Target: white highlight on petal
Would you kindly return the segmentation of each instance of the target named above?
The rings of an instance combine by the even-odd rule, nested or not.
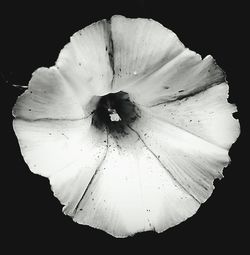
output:
[[[76,214],[74,220],[82,224],[87,224],[102,229],[115,236],[120,237],[124,237],[135,233],[154,229],[159,233],[170,227],[179,223],[196,212],[200,204],[175,183],[175,182],[169,174],[161,165],[158,160],[145,146],[135,133],[131,131],[129,135],[118,141],[109,136],[108,141],[108,151],[105,159],[87,192],[80,203]]]
[[[91,164],[93,169],[89,170],[94,171],[95,164],[102,159],[106,146],[106,134],[91,127],[91,118],[80,120],[46,120],[28,121],[19,119],[15,119],[13,123],[14,130],[18,138],[22,154],[31,171],[35,173],[46,177],[50,177],[59,172],[63,169],[67,172],[71,172],[70,167],[78,165],[83,168],[78,171],[82,171],[87,164]]]

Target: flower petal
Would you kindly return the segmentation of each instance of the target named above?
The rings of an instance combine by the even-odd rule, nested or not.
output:
[[[224,84],[209,89],[200,94],[181,101],[177,101],[172,104],[162,104],[156,107],[148,108],[149,107],[141,108],[141,118],[130,127],[136,132],[146,145],[159,159],[166,170],[170,173],[174,180],[182,186],[184,190],[196,200],[202,203],[210,196],[214,187],[212,182],[216,178],[221,178],[223,169],[229,162],[228,150],[239,134],[239,122],[232,117],[235,107],[231,106],[226,100],[228,86]]]
[[[112,49],[110,41],[110,25],[106,20],[102,20],[84,28],[73,35],[70,40],[70,43],[63,48],[59,55],[56,65],[59,69],[61,74],[68,82],[82,103],[85,104],[87,97],[95,95],[101,96],[110,92],[111,88],[111,82],[113,78],[113,72],[110,61],[110,56]]]
[[[15,117],[26,119],[41,119],[45,118],[54,119],[78,119],[90,114],[98,100],[98,96],[100,96],[110,92],[111,83],[113,76],[113,72],[111,67],[109,55],[111,50],[110,41],[110,25],[104,20],[91,25],[76,33],[71,38],[71,42],[65,46],[59,55],[56,66],[49,68],[40,68],[34,72],[27,91],[19,97],[13,111]]]
[[[159,23],[153,20],[140,18],[136,19],[125,18],[124,16],[112,16],[111,22],[111,26],[114,54],[114,70],[115,76],[113,82],[113,87],[114,91],[124,90],[127,86],[131,87],[143,77],[147,76],[159,69],[168,62],[170,62],[186,49],[174,33],[170,30],[164,27]],[[130,88],[126,90],[130,91]]]
[[[107,136],[105,132],[100,132],[91,126],[91,118],[73,121],[66,120],[64,121],[46,120],[28,121],[17,119],[13,122],[14,129],[18,139],[23,157],[32,172],[46,177],[50,178],[51,185],[55,196],[60,200],[63,205],[66,205],[68,213],[74,210],[76,201],[81,195],[82,190],[86,187],[93,174],[105,155],[106,149],[106,142]],[[68,191],[74,186],[80,189],[73,189],[74,193],[69,196]]]
[[[103,230],[117,237],[125,237],[142,231],[153,230],[160,232],[179,223],[194,214],[200,205],[196,200],[181,187],[177,183],[159,161],[145,145],[133,130],[129,135],[117,140],[110,135],[108,139],[108,150],[105,159],[90,184],[88,189],[84,194],[79,202],[74,219],[78,223],[90,225]]]
[[[150,75],[142,78],[142,79],[131,87],[126,89],[130,94],[134,101],[142,105],[153,106],[165,102],[169,102],[180,99],[207,89],[211,87],[222,83],[225,81],[224,74],[211,56],[208,56],[202,60],[200,55],[187,49],[183,52],[171,62],[167,63],[159,69]],[[141,97],[141,90],[145,90],[144,97]]]
[[[156,118],[158,118],[165,122],[169,123],[205,140],[211,143],[228,150],[235,141],[239,135],[240,130],[239,125],[239,121],[232,117],[232,113],[236,112],[237,110],[236,106],[227,102],[229,88],[228,84],[222,82],[222,84],[215,86],[191,96],[187,96],[182,99],[167,103],[162,103],[152,107],[140,107],[148,112]]]
[[[55,66],[50,68],[40,68],[34,72],[31,80],[30,80],[28,89],[19,97],[13,109],[13,113],[14,117],[19,118],[30,120],[45,119],[81,119],[84,115],[82,108],[78,100],[68,85],[59,73]]]
[[[170,30],[164,27],[156,21],[145,19],[127,19],[121,16],[114,16],[111,23],[114,52],[114,70],[115,76],[113,82],[113,91],[122,90],[129,93],[131,98],[136,102],[143,105],[150,105],[162,102],[171,101],[181,97],[210,87],[224,81],[224,75],[222,71],[216,64],[213,58],[209,56],[202,60],[200,55],[184,47],[176,35]],[[143,98],[141,95],[143,90]]]

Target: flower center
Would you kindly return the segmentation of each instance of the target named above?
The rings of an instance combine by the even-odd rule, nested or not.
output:
[[[127,93],[123,92],[114,93],[108,94],[102,97],[97,104],[96,108],[93,114],[92,123],[95,127],[101,130],[106,129],[108,130],[108,132],[114,135],[124,135],[128,134],[128,125],[136,120],[138,116],[138,109],[135,104],[131,102]]]

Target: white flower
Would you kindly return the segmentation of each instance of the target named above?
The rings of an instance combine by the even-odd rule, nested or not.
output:
[[[117,237],[124,237],[142,231],[154,230],[161,232],[183,221],[194,214],[202,203],[206,201],[214,189],[213,182],[215,178],[221,178],[223,169],[229,162],[228,150],[239,135],[239,122],[231,116],[237,108],[227,102],[228,87],[222,71],[210,55],[203,59],[198,54],[184,47],[175,34],[155,21],[146,19],[130,19],[120,16],[113,16],[110,21],[103,20],[91,25],[76,33],[71,38],[71,42],[63,48],[54,67],[40,68],[35,71],[26,91],[19,97],[13,109],[14,120],[13,124],[24,159],[32,172],[49,178],[54,194],[64,206],[64,213],[71,216],[74,221],[101,229]]]

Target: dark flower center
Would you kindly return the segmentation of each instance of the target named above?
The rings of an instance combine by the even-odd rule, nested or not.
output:
[[[109,133],[116,136],[119,135],[128,135],[128,125],[134,122],[139,115],[139,111],[135,104],[131,102],[127,93],[123,92],[117,92],[119,93],[110,94],[103,96],[99,101],[93,114],[92,123],[95,127],[101,130],[107,129]]]

